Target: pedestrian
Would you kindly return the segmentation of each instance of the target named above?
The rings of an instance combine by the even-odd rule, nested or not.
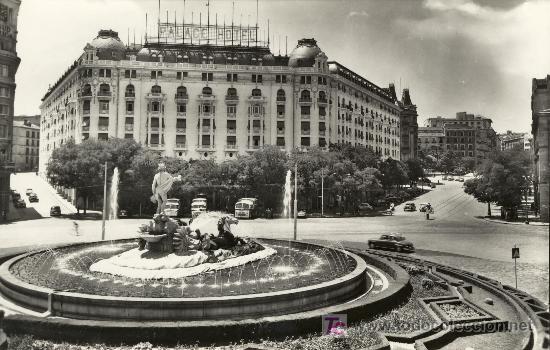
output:
[[[77,236],[79,236],[79,224],[75,221],[73,221],[73,224],[76,237]]]

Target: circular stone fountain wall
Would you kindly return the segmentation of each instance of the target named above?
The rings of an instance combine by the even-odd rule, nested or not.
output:
[[[191,277],[173,278],[140,279],[90,271],[90,266],[95,262],[112,257],[136,246],[132,240],[119,241],[84,244],[25,254],[11,259],[0,266],[0,290],[3,295],[20,305],[38,311],[49,310],[52,315],[72,318],[101,320],[112,319],[170,321],[175,320],[191,320],[240,319],[303,312],[342,303],[363,295],[369,286],[370,281],[367,277],[365,260],[344,250],[303,243],[274,240],[258,240],[265,247],[277,251],[273,255],[239,266],[223,269],[207,271]]]

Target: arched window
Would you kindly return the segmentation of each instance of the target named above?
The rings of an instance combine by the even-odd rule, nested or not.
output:
[[[321,101],[325,101],[327,100],[325,91],[319,91],[319,100]]]
[[[161,92],[161,87],[157,85],[154,85],[151,89],[151,93],[156,94],[160,94]]]
[[[308,90],[304,90],[301,92],[300,99],[300,100],[304,101],[308,101],[312,99],[311,98],[310,91]]]
[[[126,87],[125,96],[128,97],[134,97],[135,95],[135,89],[133,85],[131,84]]]
[[[100,85],[100,95],[109,94],[110,92],[110,85],[105,83]]]
[[[261,90],[257,88],[256,88],[252,90],[252,96],[254,97],[258,97],[262,96]]]
[[[209,87],[204,87],[202,90],[202,94],[205,95],[212,95],[212,89]]]
[[[177,96],[181,97],[186,96],[187,96],[187,91],[186,87],[182,86],[179,86],[177,89]]]
[[[285,101],[286,99],[285,91],[283,89],[279,89],[277,92],[277,101]]]
[[[228,88],[227,93],[228,96],[237,96],[237,92],[236,88]]]

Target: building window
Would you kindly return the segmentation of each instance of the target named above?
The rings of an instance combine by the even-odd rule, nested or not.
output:
[[[102,114],[108,114],[109,112],[109,101],[99,101],[99,113]]]
[[[230,115],[235,115],[236,113],[236,106],[234,105],[228,105],[227,108],[227,114]]]
[[[188,74],[187,72],[177,72],[176,74],[177,80],[182,80],[189,75]]]
[[[210,135],[202,135],[201,142],[202,140],[202,146],[205,147],[209,147],[210,145]]]
[[[310,133],[310,123],[308,122],[301,122],[301,133],[306,135]]]
[[[0,97],[10,97],[10,89],[5,87],[0,87]]]
[[[277,137],[276,144],[277,146],[281,146],[284,147],[285,145],[285,138],[283,137]]]
[[[162,71],[151,71],[151,79],[155,79],[162,78]]]
[[[186,113],[186,104],[178,104],[177,107],[177,113]]]
[[[213,81],[213,73],[202,73],[202,81]]]
[[[236,120],[228,120],[227,123],[227,132],[230,134],[234,134],[236,131]]]
[[[310,106],[301,106],[301,114],[304,115],[310,115]]]
[[[159,143],[159,134],[151,134],[150,143],[150,144],[154,145],[158,145]]]
[[[151,93],[156,94],[160,94],[161,92],[162,91],[160,86],[156,85],[154,85],[151,89]]]
[[[308,137],[302,137],[301,140],[301,146],[307,147],[310,146],[310,138]]]
[[[285,114],[285,105],[277,105],[277,115],[280,116],[284,116]]]
[[[5,104],[0,104],[0,115],[7,116],[5,115],[9,115],[9,106]]]
[[[261,74],[257,75],[256,74],[252,74],[252,82],[255,83],[262,83],[263,78]]]
[[[319,116],[326,116],[326,108],[324,107],[319,107]]]
[[[83,103],[83,114],[89,114],[90,112],[90,107],[91,105],[90,100],[84,100]]]
[[[252,96],[255,97],[261,97],[262,95],[261,90],[259,89],[253,89],[252,92]]]
[[[126,114],[134,114],[134,101],[127,101],[126,104]]]
[[[127,86],[125,92],[125,97],[135,97],[135,90],[134,86],[130,84],[130,85]]]
[[[157,101],[155,101],[151,103],[151,111],[154,112],[160,112],[160,103]]]

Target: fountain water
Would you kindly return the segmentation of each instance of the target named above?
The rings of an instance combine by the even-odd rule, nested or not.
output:
[[[113,173],[112,181],[110,190],[109,199],[109,220],[116,220],[118,216],[118,203],[119,181],[119,171],[117,167],[115,167]]]
[[[284,217],[290,218],[291,216],[291,199],[292,195],[291,178],[291,172],[292,171],[288,170],[286,176],[285,184],[283,201],[284,213]]]

